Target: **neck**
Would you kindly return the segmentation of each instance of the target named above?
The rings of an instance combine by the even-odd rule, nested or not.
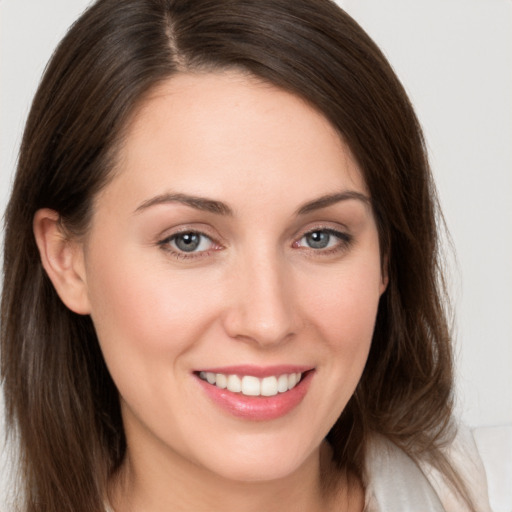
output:
[[[325,442],[293,473],[277,480],[251,482],[230,480],[222,477],[177,456],[170,459],[154,452],[151,457],[141,457],[136,454],[128,452],[125,462],[112,486],[112,505],[115,512],[161,512],[171,510],[187,511],[216,510],[227,512],[259,512],[263,510],[270,512],[287,510],[317,512],[331,510],[349,510],[349,502],[355,504],[353,487],[344,473],[336,470],[332,462],[330,449]],[[362,510],[356,505],[355,510]]]

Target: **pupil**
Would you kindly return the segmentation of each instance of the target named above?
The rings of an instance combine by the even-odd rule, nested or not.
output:
[[[328,245],[330,236],[329,234],[322,231],[311,232],[307,237],[307,241],[308,245],[312,248],[324,248]]]
[[[194,233],[186,233],[177,237],[175,241],[177,247],[182,251],[189,252],[194,251],[198,247],[200,242],[200,238],[198,234]]]

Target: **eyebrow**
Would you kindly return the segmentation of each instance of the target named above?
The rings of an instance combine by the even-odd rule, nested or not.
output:
[[[297,215],[304,215],[320,209],[326,208],[339,202],[349,200],[357,200],[363,202],[366,206],[370,206],[371,202],[369,197],[357,191],[343,191],[338,193],[328,194],[304,204],[296,211]]]
[[[135,211],[135,213],[139,213],[144,210],[153,206],[158,205],[172,203],[178,203],[186,205],[196,209],[216,214],[230,216],[234,215],[231,208],[224,203],[220,201],[210,199],[201,197],[178,193],[166,193],[152,198],[140,204]]]
[[[202,197],[178,193],[166,193],[154,197],[145,201],[138,206],[134,213],[139,213],[153,206],[157,205],[173,203],[179,203],[203,211],[226,216],[232,216],[234,211],[226,204],[220,201]],[[370,198],[360,192],[352,191],[343,191],[338,193],[328,194],[303,204],[296,212],[297,216],[304,215],[320,209],[326,208],[341,201],[352,200],[358,200],[362,202],[366,205],[370,205]]]

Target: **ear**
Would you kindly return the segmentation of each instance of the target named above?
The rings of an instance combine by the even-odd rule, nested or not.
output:
[[[39,251],[42,264],[57,293],[65,305],[74,312],[80,314],[90,314],[90,306],[87,291],[83,248],[82,244],[69,238],[62,228],[59,215],[56,211],[49,209],[41,209],[36,212],[33,222],[33,231]]]

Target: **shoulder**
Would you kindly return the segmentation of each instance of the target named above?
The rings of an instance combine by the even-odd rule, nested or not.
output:
[[[440,498],[418,465],[398,447],[384,437],[376,436],[370,440],[367,450],[367,455],[364,478],[366,491],[365,500],[366,505],[365,512],[382,512],[390,510],[397,512],[404,512],[414,510],[422,510],[434,512],[445,512]]]
[[[468,508],[451,489],[443,475],[426,461],[415,461],[390,441],[381,436],[374,436],[369,442],[365,467],[366,504],[365,512],[381,512],[391,510],[395,512],[415,510],[434,512],[467,512]],[[446,449],[446,455],[463,480],[478,511],[490,512],[485,473],[483,466],[470,430],[460,427],[454,439]]]

